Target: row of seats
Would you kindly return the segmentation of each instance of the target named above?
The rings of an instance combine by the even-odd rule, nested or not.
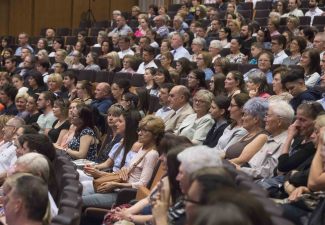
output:
[[[79,175],[74,164],[69,160],[65,152],[61,151],[57,151],[57,158],[54,164],[54,168],[59,189],[59,200],[57,204],[59,210],[58,215],[53,218],[50,225],[79,225],[81,216],[82,204],[82,197],[81,199],[82,191],[82,186],[79,181]]]

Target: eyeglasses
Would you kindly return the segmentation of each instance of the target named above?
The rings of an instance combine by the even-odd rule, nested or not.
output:
[[[193,98],[193,102],[201,104],[201,103],[205,103],[206,101],[199,99]]]

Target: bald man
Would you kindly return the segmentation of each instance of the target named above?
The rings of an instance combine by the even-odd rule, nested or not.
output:
[[[108,83],[102,82],[97,84],[95,92],[95,100],[92,101],[91,106],[98,109],[100,113],[106,114],[108,109],[112,104],[113,102],[112,98],[110,94],[110,86]]]
[[[174,133],[177,131],[182,122],[186,117],[194,112],[189,102],[191,96],[190,92],[187,87],[186,87],[182,85],[177,85],[171,89],[168,99],[170,108],[172,109],[172,113],[166,117],[164,121],[165,123],[165,131],[170,131]]]

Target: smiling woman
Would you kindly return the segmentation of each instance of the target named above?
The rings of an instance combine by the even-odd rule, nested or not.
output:
[[[117,195],[113,190],[117,188],[137,188],[140,186],[145,186],[149,181],[151,177],[158,158],[157,146],[163,136],[164,132],[164,124],[163,120],[157,117],[149,115],[142,119],[139,124],[138,135],[138,141],[142,146],[137,153],[128,164],[121,168],[120,170],[116,171],[121,177],[125,183],[121,182],[104,182],[99,185],[96,189],[97,193],[92,192],[84,193],[83,200],[84,206],[111,207],[115,200]]]

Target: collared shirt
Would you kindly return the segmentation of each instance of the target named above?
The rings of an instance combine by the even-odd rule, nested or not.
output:
[[[169,30],[167,26],[165,25],[162,26],[158,28],[155,28],[155,29],[157,33],[162,38],[166,38],[169,34]]]
[[[158,68],[153,59],[151,62],[150,60],[150,62],[146,64],[143,62],[139,65],[137,72],[139,74],[143,74],[145,73],[145,69],[147,68],[154,67],[154,68]]]
[[[297,8],[295,9],[294,10],[283,15],[280,17],[290,17],[288,16],[292,15],[297,17],[304,16],[303,12],[301,12],[303,11]]]
[[[17,159],[16,154],[16,148],[11,141],[7,142],[2,141],[0,144],[0,173],[2,173],[6,172],[9,168],[13,166]]]
[[[280,53],[274,54],[274,60],[273,64],[282,64],[283,60],[288,57],[288,56],[283,49],[282,51],[278,52]]]
[[[134,55],[134,51],[129,48],[129,49],[121,51],[118,52],[119,58],[122,59],[123,59],[125,55],[132,55],[133,56]]]
[[[126,36],[130,33],[133,33],[132,29],[126,24],[120,28],[117,27],[112,30],[109,34],[108,36],[111,36],[116,33],[117,34],[120,36]]]
[[[287,131],[283,131],[283,132],[276,136],[275,137],[269,136],[267,141],[259,151],[252,157],[248,163],[250,167],[242,167],[241,170],[246,173],[255,178],[264,178],[271,177],[273,174],[274,169],[275,169],[278,164],[278,158],[280,155],[282,146],[285,141],[287,137]]]
[[[322,10],[317,7],[314,9],[310,9],[305,13],[305,17],[306,16],[312,17],[311,18],[310,26],[311,25],[313,24],[313,20],[315,16],[321,16],[323,12]]]
[[[157,116],[163,119],[163,120],[169,115],[174,112],[169,106],[164,106],[162,107],[156,111],[155,116]]]
[[[191,60],[191,56],[187,50],[182,46],[180,46],[180,47],[171,51],[172,55],[173,53],[174,59],[174,60],[178,60],[180,58],[184,57],[190,60]]]

